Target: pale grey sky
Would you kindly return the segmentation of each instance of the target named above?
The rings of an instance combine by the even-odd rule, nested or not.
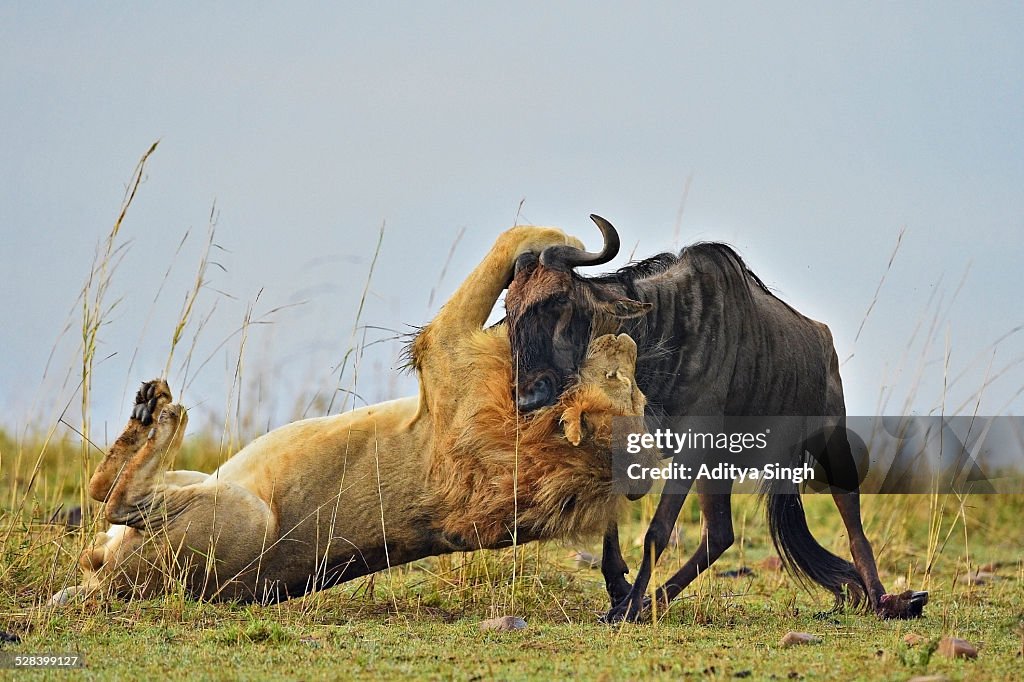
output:
[[[588,213],[599,212],[618,226],[628,251],[645,256],[698,239],[731,242],[763,279],[802,312],[830,324],[838,344],[851,414],[876,414],[883,389],[892,395],[882,412],[927,411],[944,408],[969,412],[988,377],[979,412],[1024,414],[1024,332],[1005,336],[1023,323],[1024,153],[1024,7],[1018,3],[592,3],[421,3],[234,4],[6,3],[0,8],[2,304],[7,313],[0,337],[0,406],[6,426],[53,419],[52,406],[69,401],[75,386],[59,386],[74,361],[77,319],[57,346],[48,381],[42,371],[87,275],[95,248],[112,225],[134,163],[154,140],[161,140],[121,234],[128,244],[107,301],[121,300],[101,331],[93,428],[116,430],[127,415],[126,386],[161,373],[180,302],[192,283],[211,205],[217,204],[217,263],[197,304],[197,317],[216,307],[202,333],[192,366],[211,356],[183,398],[200,413],[223,414],[241,337],[219,347],[254,304],[254,315],[304,300],[248,332],[244,376],[262,381],[242,392],[266,426],[291,416],[298,396],[338,384],[331,374],[347,347],[380,224],[387,228],[361,322],[400,331],[424,323],[523,206],[519,221],[557,225],[595,244]],[[413,390],[408,377],[392,378],[399,345],[385,341],[368,349],[356,390],[370,401]],[[853,343],[902,227],[904,241],[857,343]],[[427,303],[458,232],[465,229],[432,307]],[[189,227],[194,233],[176,260],[173,252]],[[175,361],[171,385],[180,386],[186,371]],[[366,340],[386,338],[390,332],[368,329]],[[155,308],[151,302],[173,263]]]

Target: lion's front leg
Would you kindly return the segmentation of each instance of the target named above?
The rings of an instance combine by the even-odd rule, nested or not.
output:
[[[430,409],[448,410],[451,400],[460,395],[464,389],[463,377],[459,375],[458,364],[464,358],[468,339],[481,331],[502,292],[511,279],[517,257],[525,253],[541,251],[548,246],[560,244],[579,245],[579,241],[554,228],[528,227],[515,227],[502,234],[480,264],[467,277],[435,317],[417,336],[412,345],[411,359],[420,376],[421,394],[425,399],[422,405],[430,405]]]
[[[583,248],[582,242],[558,229],[546,227],[520,226],[509,229],[501,234],[489,252],[451,297],[429,326],[440,334],[479,330],[485,323],[502,292],[511,280],[517,257],[527,253],[539,253],[549,246],[558,245],[569,245]]]

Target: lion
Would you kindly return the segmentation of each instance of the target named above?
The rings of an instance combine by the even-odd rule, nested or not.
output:
[[[579,241],[557,229],[519,226],[506,231],[429,324],[418,333],[411,346],[411,364],[419,379],[418,395],[364,407],[343,414],[302,420],[276,429],[252,441],[212,473],[164,470],[183,440],[189,413],[175,401],[164,378],[142,384],[129,420],[88,483],[90,497],[106,504],[106,519],[112,524],[80,553],[81,584],[62,589],[50,599],[55,605],[97,594],[151,597],[179,588],[198,600],[270,603],[293,598],[381,570],[431,556],[550,539],[566,539],[600,534],[619,513],[625,498],[613,490],[610,446],[613,420],[634,431],[642,431],[645,400],[635,383],[636,344],[626,334],[595,339],[578,381],[557,404],[526,416],[516,410],[508,333],[504,324],[484,328],[493,306],[511,279],[516,258],[558,244],[579,246]],[[645,450],[637,459],[653,463],[661,454]]]

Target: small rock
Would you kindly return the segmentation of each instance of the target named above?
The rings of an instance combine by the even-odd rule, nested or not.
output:
[[[953,637],[947,636],[941,639],[939,644],[938,651],[940,655],[950,658],[977,658],[978,650],[971,644],[965,640]]]
[[[806,633],[790,631],[784,635],[780,641],[780,645],[783,647],[789,647],[797,645],[801,645],[818,643],[822,640],[819,637]]]
[[[961,576],[960,581],[962,584],[973,585],[983,585],[993,580],[996,576],[994,573],[980,570]]]
[[[919,634],[911,632],[904,636],[903,640],[905,644],[909,647],[913,647],[926,641],[925,637]]]
[[[782,560],[777,556],[769,556],[760,562],[760,567],[767,572],[777,572],[782,571],[783,567]]]
[[[744,566],[737,569],[724,570],[717,573],[718,576],[728,578],[737,578],[751,576],[751,577],[755,575],[754,571],[748,567]]]
[[[600,563],[600,559],[589,552],[580,550],[575,552],[570,555],[570,559],[576,564],[577,568],[586,569],[595,569],[599,567]]]
[[[480,631],[491,631],[502,632],[525,629],[528,625],[523,618],[514,616],[504,616],[483,621],[479,625]]]
[[[69,528],[73,528],[81,526],[82,522],[82,509],[78,505],[65,510],[63,507],[59,507],[51,516],[48,522],[50,524],[63,525]]]

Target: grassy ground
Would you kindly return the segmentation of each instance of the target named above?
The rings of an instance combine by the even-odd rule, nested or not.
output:
[[[196,604],[176,595],[157,600],[109,601],[55,609],[45,605],[51,593],[76,579],[74,559],[87,532],[45,522],[57,507],[77,505],[78,451],[74,442],[50,443],[31,490],[27,489],[35,463],[32,448],[0,439],[3,459],[0,588],[0,627],[23,641],[3,647],[6,653],[78,652],[86,658],[85,677],[105,679],[195,679],[240,678],[323,679],[442,678],[468,679],[593,678],[907,679],[915,675],[943,673],[952,679],[1019,679],[1024,666],[1020,654],[1024,608],[1024,570],[1020,524],[1024,500],[1016,495],[958,500],[916,495],[866,498],[865,518],[888,586],[930,589],[931,602],[922,621],[885,623],[869,615],[848,612],[821,619],[815,615],[830,605],[827,595],[802,591],[791,578],[763,561],[773,553],[757,499],[738,496],[734,515],[738,541],[711,573],[698,581],[655,623],[609,627],[595,621],[606,605],[600,573],[571,557],[576,550],[599,551],[595,546],[526,545],[516,551],[482,552],[427,560],[295,601],[272,607]],[[806,498],[813,530],[832,551],[845,554],[845,537],[829,498]],[[658,567],[662,578],[685,560],[697,540],[700,512],[689,502],[679,522],[680,539]],[[654,506],[650,499],[636,503],[623,533],[629,562],[635,566],[641,552],[635,541]],[[981,648],[977,661],[945,659],[932,650],[942,635],[960,636]],[[529,627],[519,632],[480,632],[480,620],[505,613],[525,617]],[[967,568],[996,561],[996,577],[979,586],[965,583]],[[790,629],[815,634],[821,643],[786,649],[778,641]],[[192,442],[179,465],[208,467],[201,442]],[[745,566],[754,574],[731,579],[718,573]],[[902,638],[912,631],[926,640],[910,648]]]

